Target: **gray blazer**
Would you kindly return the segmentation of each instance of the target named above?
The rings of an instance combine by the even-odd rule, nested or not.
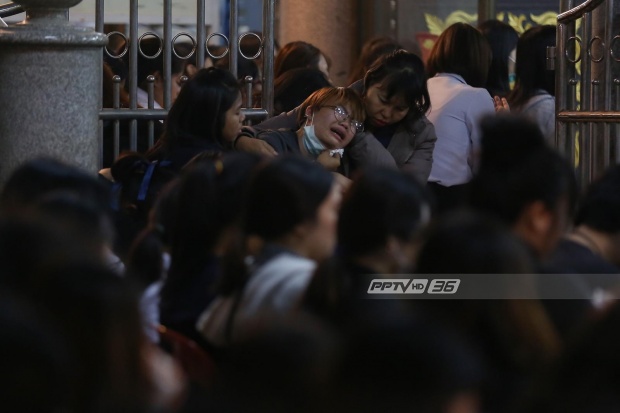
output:
[[[437,138],[433,124],[424,116],[411,124],[409,128],[404,125],[400,126],[392,137],[388,146],[387,150],[391,155],[399,168],[412,174],[422,183],[426,183],[430,174],[433,160],[433,152]],[[375,142],[377,140],[370,134]]]
[[[427,181],[431,170],[433,159],[433,153],[437,137],[435,133],[434,125],[424,116],[412,122],[401,123],[392,137],[388,145],[387,150],[393,158],[398,168],[414,175],[424,185]],[[364,85],[363,80],[359,80],[348,87],[357,91],[360,95],[364,96]],[[370,132],[366,134],[371,136],[373,141],[378,142]]]

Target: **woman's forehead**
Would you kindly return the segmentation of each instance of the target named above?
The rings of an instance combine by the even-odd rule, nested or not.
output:
[[[392,104],[401,105],[407,103],[404,97],[404,93],[397,90],[392,90],[392,95],[390,96],[389,92],[388,87],[377,83],[377,88],[379,93]]]

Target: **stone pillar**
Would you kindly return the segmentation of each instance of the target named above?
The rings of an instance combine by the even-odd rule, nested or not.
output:
[[[287,0],[278,2],[279,26],[277,37],[278,42],[283,45],[289,42],[301,40],[311,43],[320,49],[331,58],[330,76],[335,86],[345,86],[350,67],[357,57],[356,53],[358,49],[358,0],[341,0],[337,1],[329,0]]]
[[[51,156],[94,172],[97,168],[99,156],[98,133],[98,116],[101,105],[102,73],[102,52],[107,40],[106,36],[91,29],[73,26],[68,20],[68,9],[82,0],[14,0],[26,9],[27,19],[16,25],[0,29],[0,186],[4,183],[15,168],[25,161],[38,156]]]

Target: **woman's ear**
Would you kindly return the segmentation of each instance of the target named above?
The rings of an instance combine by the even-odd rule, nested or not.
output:
[[[310,117],[311,116],[313,112],[313,108],[312,106],[308,106],[307,108],[306,106],[305,115],[306,117]]]

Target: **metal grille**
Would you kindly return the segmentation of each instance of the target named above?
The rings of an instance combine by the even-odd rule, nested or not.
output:
[[[207,36],[205,21],[205,0],[197,0],[196,36],[186,32],[172,33],[172,0],[164,0],[162,12],[163,16],[163,37],[151,31],[140,36],[138,31],[139,17],[139,0],[130,0],[130,16],[128,33],[114,32],[106,33],[107,37],[121,36],[127,46],[116,55],[106,48],[105,52],[111,57],[120,59],[125,54],[129,55],[128,76],[127,83],[130,101],[130,108],[119,108],[119,98],[120,78],[115,78],[114,107],[101,110],[100,142],[103,146],[103,121],[114,121],[114,157],[123,149],[137,150],[137,120],[145,120],[149,122],[148,137],[149,145],[153,145],[153,122],[165,119],[171,104],[171,70],[172,54],[181,59],[188,59],[195,55],[198,68],[203,67],[206,54],[214,58],[229,55],[230,69],[237,76],[237,63],[239,54],[248,59],[257,59],[262,53],[263,57],[262,80],[263,86],[261,108],[252,108],[251,93],[243,110],[248,120],[260,120],[269,116],[273,109],[273,72],[275,0],[263,0],[263,19],[262,38],[256,33],[238,34],[238,0],[230,0],[230,33],[212,33]],[[159,39],[161,46],[159,53],[163,54],[164,66],[164,102],[163,109],[154,109],[152,83],[147,91],[149,95],[149,108],[138,108],[137,102],[138,78],[138,52],[148,59],[156,56],[146,56],[139,47],[140,40],[147,36],[152,36]],[[243,36],[255,36],[259,38],[261,46],[257,54],[253,56],[242,55],[240,44]],[[119,148],[119,124],[121,120],[129,120],[130,138],[129,148]],[[96,0],[96,28],[97,32],[104,32],[104,22],[105,0]],[[220,37],[226,44],[225,51],[220,55],[214,56],[209,47],[209,41],[214,37]],[[180,56],[175,49],[175,43],[189,39],[194,49],[188,54]]]
[[[117,55],[112,55],[109,50],[104,51],[111,57],[120,59],[124,54],[129,53],[128,78],[127,76],[130,103],[129,108],[120,108],[120,78],[115,78],[113,108],[102,109],[100,113],[100,131],[99,135],[101,151],[103,155],[103,121],[113,122],[114,158],[118,155],[121,149],[137,150],[137,120],[144,120],[149,123],[148,134],[149,145],[153,144],[155,137],[153,123],[165,119],[171,106],[171,68],[172,54],[181,59],[190,59],[195,53],[197,66],[201,68],[205,60],[205,53],[213,57],[222,57],[229,53],[230,70],[237,75],[238,54],[242,54],[240,44],[244,36],[257,36],[260,41],[260,48],[255,56],[242,56],[249,59],[256,59],[263,54],[262,82],[263,86],[261,108],[253,108],[250,92],[242,110],[249,121],[255,121],[267,118],[273,111],[273,67],[274,43],[275,0],[263,0],[263,17],[262,38],[255,33],[238,34],[238,0],[230,0],[230,34],[214,33],[207,36],[205,21],[205,0],[196,0],[197,8],[195,37],[186,32],[176,33],[173,37],[172,28],[172,0],[164,0],[162,9],[163,21],[163,37],[151,32],[138,36],[139,12],[139,0],[130,0],[130,21],[127,33],[115,32],[106,33],[107,37],[121,36],[127,46]],[[159,53],[163,54],[164,66],[163,70],[164,84],[164,109],[154,109],[152,81],[148,89],[149,103],[148,108],[138,108],[137,102],[138,76],[138,53],[142,53],[138,46],[140,39],[148,36],[158,37],[161,46]],[[95,30],[104,33],[104,23],[105,0],[96,0],[95,9]],[[16,15],[24,11],[22,6],[12,3],[0,4],[0,24],[3,24],[2,18]],[[128,148],[121,148],[119,141],[119,125],[122,120],[130,121],[130,140]],[[208,45],[210,39],[217,36],[221,37],[227,45],[222,55],[214,56],[210,51]],[[188,55],[180,56],[174,47],[179,38],[188,38],[194,48]],[[248,90],[251,86],[251,79],[246,79]],[[154,57],[143,54],[144,58]]]
[[[584,187],[611,165],[618,163],[620,156],[620,36],[614,26],[618,13],[614,11],[614,0],[589,0],[576,7],[572,8],[558,15],[557,50],[550,50],[550,58],[555,58],[556,76],[556,147],[573,162],[580,184]]]

